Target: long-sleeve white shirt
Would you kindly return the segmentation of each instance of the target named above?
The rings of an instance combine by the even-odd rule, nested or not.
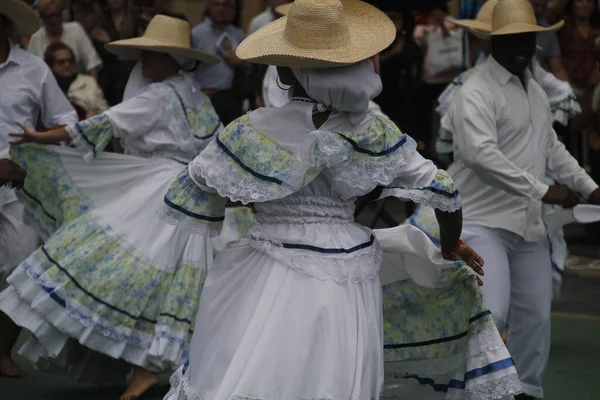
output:
[[[0,155],[7,156],[9,145],[9,133],[20,132],[21,130],[16,123],[20,123],[29,129],[34,130],[39,118],[47,128],[56,125],[70,125],[78,121],[78,116],[68,100],[59,87],[51,71],[44,61],[22,49],[17,45],[12,44],[7,60],[0,65]],[[12,192],[0,195],[0,206],[16,199]],[[6,187],[2,190],[7,191]]]
[[[449,170],[463,199],[463,212],[465,221],[489,227],[504,229],[522,236],[526,241],[537,241],[546,237],[546,229],[542,220],[542,199],[550,187],[542,181],[548,176],[587,197],[599,187],[585,172],[558,139],[553,127],[548,97],[527,71],[526,78],[526,91],[518,78],[499,64],[493,57],[489,58],[462,88],[449,113],[452,127],[455,134],[454,149],[455,162]]]

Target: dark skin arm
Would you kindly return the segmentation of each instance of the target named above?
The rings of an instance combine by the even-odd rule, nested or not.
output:
[[[13,188],[15,187],[20,188],[23,186],[24,182],[27,172],[20,168],[17,164],[12,161],[8,159],[0,159],[0,186],[2,186],[11,183]]]
[[[454,212],[446,212],[436,209],[435,212],[440,230],[440,240],[443,257],[449,260],[458,261],[462,260],[468,265],[479,275],[484,276],[483,266],[485,261],[474,250],[465,244],[459,245],[460,241],[460,237],[462,230],[462,210],[458,210]],[[478,283],[481,287],[484,284],[478,276],[477,279]]]

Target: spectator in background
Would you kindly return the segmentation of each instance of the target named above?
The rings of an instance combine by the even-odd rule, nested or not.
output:
[[[600,36],[600,30],[592,25],[592,17],[596,6],[594,0],[571,0],[567,5],[565,11],[565,27],[559,31],[558,35],[559,41],[562,51],[562,61],[569,78],[577,93],[583,93],[596,86],[600,81],[600,72],[598,64],[600,61],[600,48],[597,43]]]
[[[268,7],[264,11],[253,18],[249,26],[247,34],[249,35],[253,33],[262,27],[280,17],[282,16],[276,12],[276,8],[281,5],[287,3],[292,2],[289,0],[267,0]]]
[[[189,22],[187,18],[184,14],[171,12],[167,11],[168,0],[134,0],[134,5],[140,9],[139,19],[136,24],[138,31],[138,36],[142,36],[152,18],[158,14],[166,15],[171,17],[180,19]]]
[[[536,52],[536,57],[542,67],[546,70],[552,72],[559,80],[568,81],[568,76],[562,64],[561,51],[560,46],[556,32],[541,32],[536,34],[537,45],[540,46]],[[547,8],[547,0],[530,0],[533,7],[538,24],[543,27],[547,27],[550,26],[545,19]]]
[[[99,70],[102,63],[100,58],[87,34],[79,22],[63,22],[61,17],[64,7],[61,0],[40,0],[38,4],[40,15],[43,25],[30,39],[28,50],[33,54],[43,59],[47,46],[52,43],[62,42],[68,45],[73,51],[78,62],[77,68],[79,72],[86,73],[97,79]]]
[[[125,88],[128,78],[136,62],[120,60],[114,55],[105,50],[105,46],[108,42],[136,37],[139,31],[139,11],[129,0],[106,0],[102,9],[102,18],[99,19],[89,33],[93,43],[103,62],[103,67],[99,75],[99,82],[110,105],[116,105],[122,101]]]
[[[222,121],[226,125],[243,114],[242,103],[244,96],[243,81],[246,81],[251,68],[249,64],[239,59],[235,54],[235,48],[245,37],[241,29],[232,23],[236,18],[236,0],[208,0],[205,20],[195,27],[192,32],[193,47],[214,54],[223,61],[215,66],[199,65],[196,74],[196,79],[202,89],[211,99],[214,106]]]
[[[74,52],[65,44],[60,42],[50,44],[46,50],[44,59],[52,71],[60,88],[78,111],[80,120],[89,118],[107,110],[108,106],[103,93],[96,80],[89,75],[77,73]]]
[[[80,23],[87,33],[89,34],[96,25],[104,16],[101,4],[96,0],[72,0],[63,14],[63,18],[66,14],[65,22],[75,21]]]

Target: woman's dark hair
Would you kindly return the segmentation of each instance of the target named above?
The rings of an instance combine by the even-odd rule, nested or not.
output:
[[[67,45],[61,42],[51,43],[46,49],[44,55],[44,60],[51,69],[55,61],[55,53],[61,50],[65,50],[69,51],[72,57],[74,62],[76,61],[74,53],[72,49]]]

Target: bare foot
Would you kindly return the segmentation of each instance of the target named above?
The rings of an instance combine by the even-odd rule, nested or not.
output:
[[[501,336],[502,339],[505,344],[506,344],[508,337],[508,331],[506,330],[504,330]]]
[[[125,392],[120,398],[120,400],[133,400],[137,399],[145,392],[152,387],[156,385],[161,381],[158,375],[154,373],[135,366],[133,375]]]
[[[22,378],[27,375],[26,371],[25,371],[18,366],[10,356],[0,355],[0,376],[8,377],[13,378]]]

